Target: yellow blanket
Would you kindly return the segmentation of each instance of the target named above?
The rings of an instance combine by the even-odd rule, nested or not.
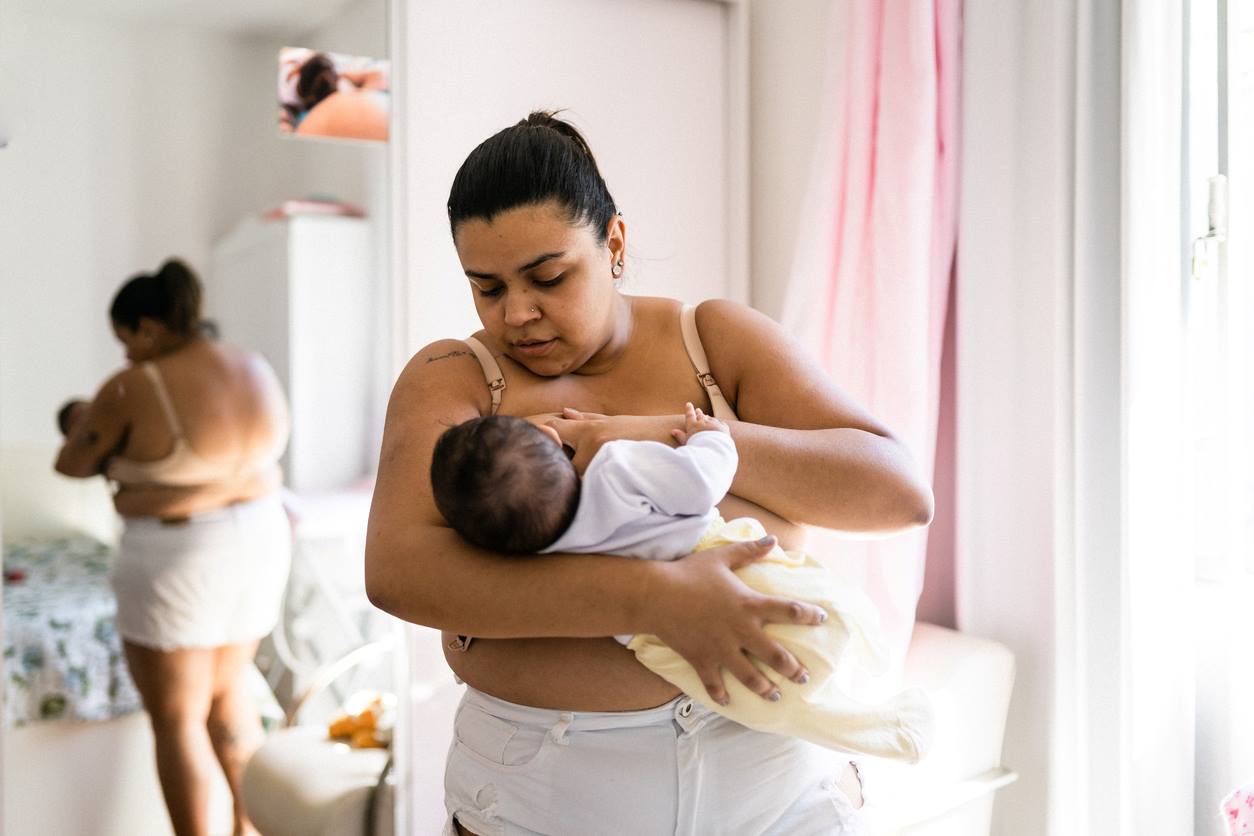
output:
[[[873,673],[883,670],[885,658],[878,641],[878,613],[865,593],[835,576],[807,553],[789,553],[777,546],[766,556],[736,573],[754,591],[820,605],[828,612],[828,620],[820,626],[773,624],[766,631],[804,663],[811,677],[805,686],[791,682],[755,658],[754,663],[778,688],[782,698],[775,703],[763,699],[731,676],[724,675],[730,703],[725,708],[711,701],[694,668],[655,636],[638,633],[627,646],[642,664],[714,711],[752,729],[797,737],[837,750],[917,762],[927,748],[932,733],[932,712],[926,696],[918,688],[905,691],[878,706],[859,703],[838,690],[834,675],[839,663],[861,664]],[[695,550],[699,551],[734,542],[752,541],[766,535],[760,523],[747,517],[712,525]]]

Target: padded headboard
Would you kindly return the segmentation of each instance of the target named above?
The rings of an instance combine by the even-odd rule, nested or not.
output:
[[[109,544],[116,544],[120,528],[120,520],[113,510],[110,490],[104,478],[74,479],[57,474],[52,467],[57,451],[55,446],[35,444],[0,445],[0,534],[5,542],[34,537],[42,538],[78,534],[92,537]]]

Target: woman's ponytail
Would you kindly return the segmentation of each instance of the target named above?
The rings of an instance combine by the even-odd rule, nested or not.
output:
[[[110,308],[110,316],[114,322],[131,330],[138,329],[140,319],[145,317],[162,322],[173,334],[190,335],[199,328],[201,320],[202,290],[200,281],[192,270],[178,258],[170,258],[153,274],[139,274],[127,281],[116,294]]]
[[[456,235],[458,225],[467,219],[480,218],[490,220],[500,213],[517,207],[555,201],[565,210],[572,222],[591,225],[601,244],[605,242],[609,222],[617,210],[588,143],[573,125],[557,117],[554,111],[534,111],[522,120],[487,139],[471,152],[455,175],[447,206],[451,230]]]

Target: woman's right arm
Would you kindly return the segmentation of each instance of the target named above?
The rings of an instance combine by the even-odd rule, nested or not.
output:
[[[123,442],[130,419],[125,394],[135,371],[129,367],[115,374],[103,385],[87,408],[84,415],[71,428],[58,453],[54,466],[55,470],[64,475],[79,478],[87,478],[101,474],[106,467],[108,458],[116,452]]]
[[[487,413],[490,404],[477,361],[463,343],[450,340],[431,344],[412,359],[395,386],[388,409],[366,545],[366,587],[372,603],[402,619],[453,632],[485,638],[558,637],[593,637],[642,632],[656,634],[696,667],[716,700],[722,691],[720,665],[762,695],[774,688],[743,655],[746,650],[791,677],[799,670],[799,663],[762,631],[766,623],[818,623],[825,615],[819,607],[760,595],[740,582],[733,570],[767,553],[771,544],[738,544],[708,551],[670,563],[592,555],[503,556],[470,545],[446,525],[434,504],[428,475],[435,440],[448,427]]]
[[[582,556],[507,557],[472,546],[446,524],[434,504],[429,475],[434,442],[445,429],[489,412],[489,401],[477,361],[463,343],[450,340],[436,343],[419,352],[410,362],[394,388],[388,408],[366,544],[366,585],[373,603],[401,618],[433,627],[486,638],[559,636],[578,637],[604,636],[640,629],[638,603],[656,573],[642,561]]]

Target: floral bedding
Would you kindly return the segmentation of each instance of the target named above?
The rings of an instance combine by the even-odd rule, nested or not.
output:
[[[90,721],[110,719],[140,710],[140,699],[127,671],[120,641],[114,627],[116,602],[108,581],[113,556],[110,548],[90,538],[69,538],[21,541],[4,546],[4,723],[9,727],[44,721]]]

